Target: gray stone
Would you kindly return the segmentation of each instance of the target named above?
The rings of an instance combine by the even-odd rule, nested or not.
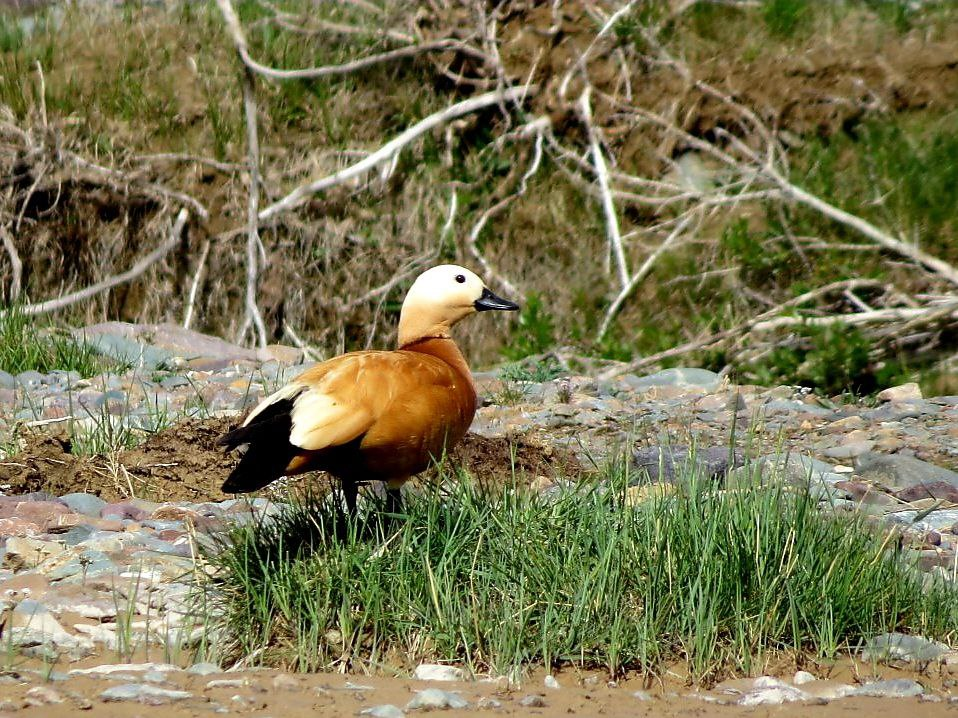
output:
[[[191,698],[192,694],[186,691],[163,688],[146,683],[128,683],[111,687],[100,693],[99,697],[106,702],[135,702],[150,705],[162,705],[181,700]]]
[[[469,707],[469,702],[456,693],[446,691],[439,689],[430,688],[422,691],[416,691],[417,695],[406,705],[406,710],[421,710],[444,709],[450,708],[457,709]]]
[[[848,478],[832,471],[832,465],[802,454],[790,452],[782,452],[761,457],[754,462],[756,469],[764,479],[780,479],[789,484],[798,486],[817,485],[830,485]]]
[[[922,695],[924,690],[921,684],[912,679],[899,678],[879,681],[863,685],[854,689],[849,695],[890,698],[912,697]]]
[[[560,685],[556,678],[551,675],[547,675],[544,679],[544,683],[545,687],[554,690],[560,689]]]
[[[696,368],[684,368],[680,367],[663,370],[643,377],[626,376],[622,378],[632,390],[643,390],[659,386],[697,387],[709,391],[715,391],[722,383],[722,377],[712,371]]]
[[[921,637],[894,632],[881,634],[868,640],[862,651],[862,660],[899,660],[909,662],[927,662],[935,660],[950,650],[947,645]]]
[[[73,493],[62,496],[59,500],[66,504],[71,510],[77,513],[93,517],[99,517],[103,507],[107,505],[107,502],[96,496],[85,493]]]
[[[502,703],[498,700],[494,698],[486,696],[482,696],[477,702],[476,707],[482,710],[497,710],[502,707]]]
[[[11,374],[5,371],[0,370],[0,388],[5,389],[14,389],[17,385],[17,381],[15,377]]]
[[[545,707],[546,703],[541,696],[534,694],[524,696],[519,702],[519,705],[526,707]]]
[[[440,681],[459,681],[463,679],[463,670],[455,666],[436,664],[421,664],[414,670],[412,678],[419,680]]]
[[[203,676],[214,674],[222,672],[222,669],[216,664],[209,662],[202,662],[191,665],[186,671],[191,674]]]
[[[874,452],[868,452],[858,457],[855,464],[855,475],[890,489],[900,489],[941,482],[958,487],[958,473],[934,465],[909,456],[898,454],[882,454]]]
[[[813,696],[796,687],[771,677],[765,676],[756,679],[751,689],[744,693],[736,702],[740,705],[750,706],[765,705],[779,705],[790,702],[806,702],[816,700]]]
[[[19,385],[29,389],[36,389],[44,382],[45,376],[39,372],[34,370],[28,370],[23,372],[22,372],[16,376],[16,381]]]
[[[402,718],[406,715],[404,711],[396,706],[391,704],[383,704],[363,709],[359,714],[369,716],[373,718]]]
[[[687,446],[662,446],[636,449],[633,453],[633,464],[646,479],[671,483],[690,479],[693,474],[712,481],[720,481],[724,479],[729,470],[743,466],[744,458],[740,451],[730,452],[727,447],[710,447],[694,450]]]

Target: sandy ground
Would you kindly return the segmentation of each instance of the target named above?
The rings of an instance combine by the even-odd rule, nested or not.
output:
[[[328,674],[289,674],[274,670],[252,670],[202,676],[171,672],[164,688],[188,691],[193,697],[158,706],[135,703],[105,703],[99,697],[100,692],[125,681],[77,675],[65,681],[46,682],[20,668],[23,682],[0,684],[0,717],[15,714],[59,718],[74,717],[79,709],[86,715],[125,717],[166,716],[184,718],[222,713],[289,718],[313,716],[355,716],[365,709],[388,703],[403,708],[415,695],[415,691],[432,687],[458,693],[472,704],[466,709],[440,711],[451,718],[482,713],[540,716],[782,716],[848,716],[861,714],[873,716],[958,716],[958,705],[947,702],[954,680],[939,670],[921,673],[880,666],[869,677],[887,678],[916,677],[926,688],[926,698],[846,698],[823,705],[796,704],[750,707],[718,704],[694,697],[696,693],[723,699],[722,689],[742,686],[742,681],[729,681],[708,692],[689,687],[679,680],[655,680],[649,686],[642,677],[632,677],[609,685],[602,674],[564,671],[557,674],[560,689],[544,688],[542,673],[529,676],[520,687],[506,688],[502,681],[430,682],[380,676]],[[863,666],[846,662],[832,669],[826,682],[852,683],[856,674],[865,679]],[[31,706],[30,689],[36,698],[38,685],[55,690],[64,702]],[[544,705],[535,708],[519,704],[529,695],[540,696]],[[498,700],[500,706],[481,710],[476,706],[482,698]],[[642,700],[634,694],[643,690],[650,699]],[[724,700],[735,700],[726,692]],[[816,683],[823,689],[826,680]]]

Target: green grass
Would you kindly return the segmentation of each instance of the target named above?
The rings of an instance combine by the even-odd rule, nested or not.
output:
[[[31,369],[45,374],[53,370],[75,371],[85,378],[109,369],[94,348],[84,343],[78,342],[68,335],[64,336],[41,330],[36,319],[25,315],[15,306],[1,310],[0,319],[0,369],[15,375]]]
[[[691,478],[686,494],[654,498],[634,506],[624,501],[627,476],[618,474],[606,492],[584,484],[549,501],[523,491],[482,492],[468,477],[407,504],[408,516],[386,525],[349,523],[340,538],[331,538],[337,515],[329,503],[310,499],[295,504],[277,519],[234,529],[223,551],[209,556],[217,571],[204,598],[224,659],[255,656],[258,663],[291,665],[305,671],[336,667],[404,670],[423,660],[457,661],[478,672],[506,673],[519,666],[570,664],[605,668],[613,675],[634,669],[656,673],[673,661],[686,661],[693,680],[708,682],[727,674],[761,671],[764,659],[785,650],[829,657],[878,632],[899,629],[947,639],[958,627],[958,594],[938,582],[928,588],[910,563],[869,532],[861,520],[821,513],[810,497],[771,486],[719,493]]]

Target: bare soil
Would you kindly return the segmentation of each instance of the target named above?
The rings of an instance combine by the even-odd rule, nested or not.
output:
[[[41,491],[59,496],[74,492],[91,493],[111,502],[136,497],[159,501],[221,501],[231,496],[220,491],[220,486],[237,462],[236,454],[225,454],[217,439],[237,422],[234,418],[186,420],[169,429],[158,432],[141,445],[112,456],[78,456],[71,453],[71,444],[67,436],[37,431],[25,434],[23,450],[0,463],[0,485],[8,486],[3,493],[18,494]],[[450,453],[446,460],[448,467],[466,472],[484,482],[496,485],[508,483],[515,477],[576,475],[580,469],[577,459],[569,453],[523,439],[486,438],[469,433]],[[297,483],[316,480],[316,473],[297,478]],[[423,480],[428,480],[435,470],[423,474]]]

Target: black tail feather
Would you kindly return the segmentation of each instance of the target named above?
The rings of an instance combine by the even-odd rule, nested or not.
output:
[[[289,442],[292,420],[293,398],[277,401],[265,409],[248,425],[234,428],[217,441],[229,451],[246,444],[247,450],[222,486],[222,490],[227,493],[244,493],[258,490],[283,475],[289,463],[299,450]]]

